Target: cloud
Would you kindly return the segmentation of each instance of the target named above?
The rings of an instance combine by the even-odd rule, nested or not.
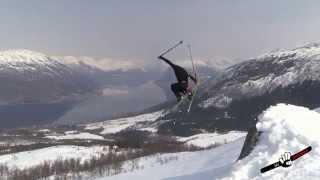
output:
[[[128,59],[129,60],[124,59],[108,58],[104,58],[100,59],[86,56],[78,56],[80,57],[72,56],[54,56],[53,58],[65,64],[78,64],[78,65],[82,63],[92,66],[105,71],[114,71],[118,70],[125,71],[137,69],[141,70],[145,70],[144,67],[144,62],[140,60]]]

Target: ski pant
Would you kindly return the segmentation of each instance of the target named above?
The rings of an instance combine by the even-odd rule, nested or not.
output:
[[[179,83],[175,83],[171,85],[171,89],[175,95],[178,101],[181,99],[182,95],[186,94],[187,92],[188,85],[187,83],[183,83],[177,82]]]

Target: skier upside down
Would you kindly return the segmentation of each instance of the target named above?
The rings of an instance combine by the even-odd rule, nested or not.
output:
[[[178,102],[183,98],[181,97],[188,94],[189,96],[187,97],[191,98],[192,97],[192,93],[191,88],[189,88],[188,80],[189,76],[191,80],[196,84],[197,84],[197,79],[193,76],[188,73],[185,69],[173,63],[169,60],[160,55],[158,58],[164,61],[172,67],[173,69],[178,82],[173,84],[171,84],[171,89],[175,95],[177,99]]]

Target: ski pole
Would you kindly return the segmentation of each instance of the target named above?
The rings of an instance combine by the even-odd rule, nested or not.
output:
[[[183,41],[180,41],[172,47],[167,50],[160,55],[161,56],[163,56],[171,51],[183,43]]]
[[[188,46],[190,59],[192,64],[193,70],[193,71],[195,75],[196,80],[198,80],[198,79],[195,67],[192,54],[191,49],[191,45],[189,44]]]
[[[297,159],[306,154],[312,150],[312,147],[310,146],[306,148],[293,155],[290,156],[290,160],[293,161]],[[261,173],[264,173],[271,170],[276,168],[280,166],[281,166],[281,164],[279,160],[278,162],[276,162],[265,167],[260,170]]]

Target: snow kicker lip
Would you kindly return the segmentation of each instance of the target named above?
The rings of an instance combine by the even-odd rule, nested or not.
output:
[[[306,148],[293,155],[290,156],[291,161],[293,161],[297,159],[306,154],[312,150],[312,147],[310,146]],[[265,173],[266,172],[274,169],[280,166],[281,166],[281,164],[279,160],[278,162],[276,162],[265,167],[260,170],[261,173]]]

